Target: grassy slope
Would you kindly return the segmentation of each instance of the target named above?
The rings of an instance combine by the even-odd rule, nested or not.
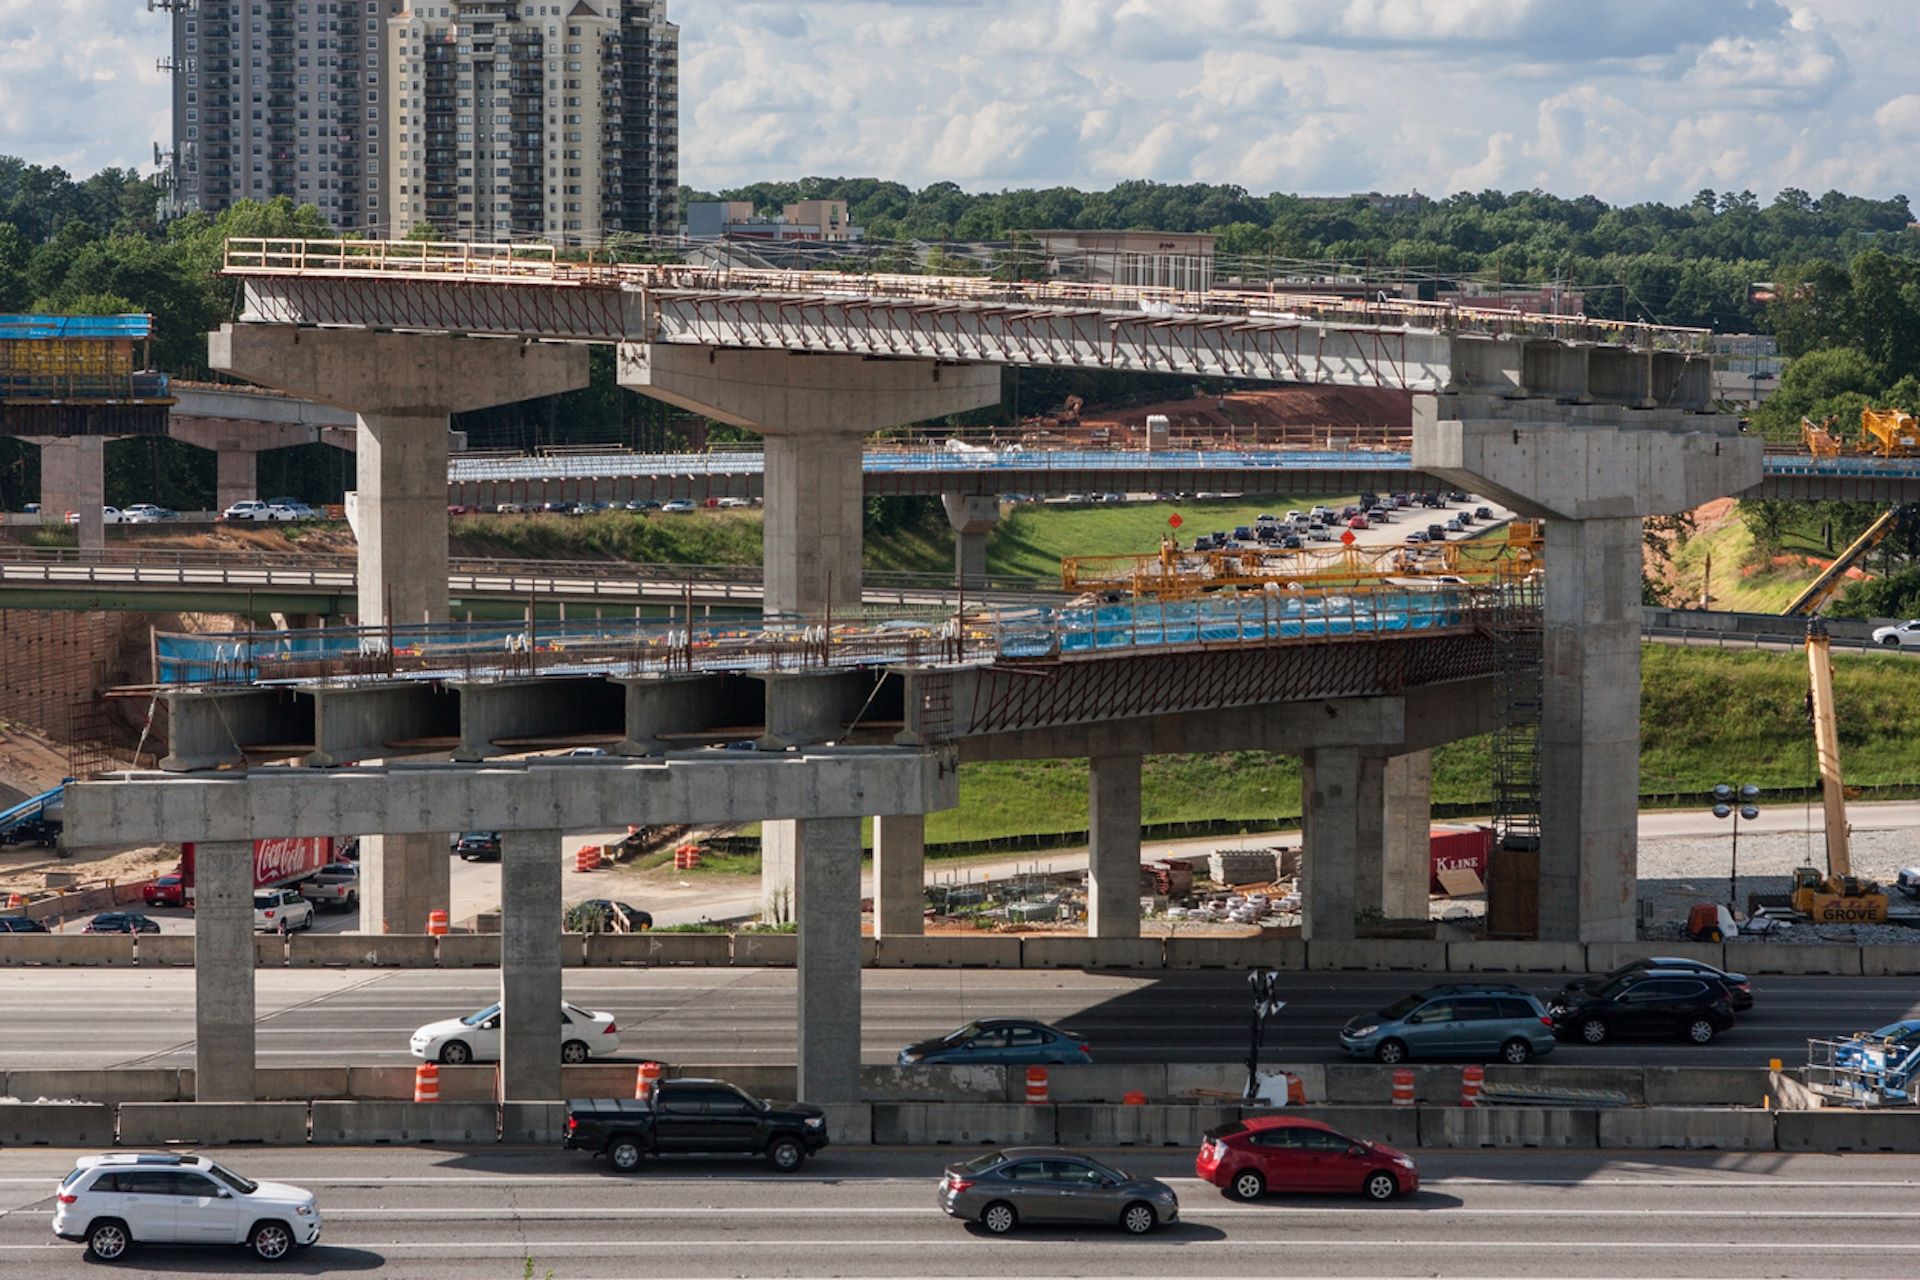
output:
[[[1716,782],[1733,780],[1769,787],[1802,787],[1815,780],[1804,702],[1807,675],[1804,657],[1797,653],[1750,652],[1730,653],[1652,645],[1644,647],[1642,792],[1706,791]],[[1835,659],[1836,695],[1841,714],[1843,765],[1850,784],[1920,783],[1920,736],[1908,728],[1920,720],[1920,663],[1896,657],[1838,655]],[[1080,830],[1086,827],[1087,772],[1084,760],[967,765],[961,773],[961,807],[929,819],[929,841],[975,840],[1004,835]],[[1143,772],[1142,821],[1154,823],[1216,818],[1253,821],[1299,813],[1299,767],[1295,758],[1238,753],[1150,759]],[[1434,800],[1443,803],[1483,804],[1490,792],[1490,756],[1485,738],[1448,745],[1436,754]]]

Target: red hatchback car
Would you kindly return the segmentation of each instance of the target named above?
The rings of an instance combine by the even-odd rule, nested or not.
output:
[[[1267,1191],[1357,1193],[1382,1201],[1418,1191],[1419,1175],[1413,1159],[1394,1148],[1345,1136],[1320,1121],[1288,1116],[1252,1117],[1210,1130],[1196,1160],[1196,1175],[1239,1200],[1255,1200]]]

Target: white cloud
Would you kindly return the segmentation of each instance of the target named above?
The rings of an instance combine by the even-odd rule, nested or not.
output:
[[[1135,178],[1236,183],[1256,192],[1533,187],[1618,200],[1683,200],[1701,185],[1770,192],[1786,185],[1892,195],[1920,174],[1920,92],[1910,94],[1913,0],[1049,0],[738,0],[730,5],[668,0],[682,31],[682,180],[705,190],[809,174],[882,176],[918,186],[948,179],[974,189],[1066,183],[1088,188]],[[167,86],[153,63],[168,52],[166,19],[129,0],[0,0],[0,151],[86,173],[106,164],[139,165],[168,133]]]

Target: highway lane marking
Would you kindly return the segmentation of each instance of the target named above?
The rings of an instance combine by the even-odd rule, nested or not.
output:
[[[925,1216],[926,1206],[777,1207],[767,1206],[722,1206],[570,1208],[442,1208],[424,1205],[410,1208],[392,1207],[321,1210],[324,1219],[483,1218],[511,1221],[615,1218],[754,1217]],[[1443,1215],[1443,1220],[1480,1217],[1565,1217],[1568,1208],[1476,1208],[1464,1205],[1452,1210],[1417,1206],[1325,1206],[1276,1205],[1239,1208],[1211,1208],[1183,1217],[1183,1221],[1204,1223],[1222,1217]],[[1872,1220],[1920,1219],[1920,1211],[1816,1211],[1715,1209],[1715,1219]],[[1621,1208],[1595,1209],[1583,1207],[1576,1211],[1583,1217],[1694,1217],[1700,1209]]]
[[[1619,1250],[1661,1250],[1823,1253],[1886,1253],[1889,1242],[1834,1242],[1795,1240],[1774,1242],[1566,1240],[1440,1240],[1422,1237],[1371,1240],[1351,1237],[1316,1239],[1285,1236],[1207,1240],[1161,1235],[1160,1244],[1181,1249],[1272,1247],[1385,1250],[1487,1249],[1612,1251]],[[711,1239],[634,1239],[419,1241],[343,1241],[323,1237],[322,1246],[357,1247],[426,1254],[462,1251],[506,1251],[513,1256],[572,1249],[592,1250],[621,1249],[663,1251],[698,1249],[732,1250],[805,1249],[897,1249],[906,1246],[949,1244],[945,1236],[916,1239],[751,1238],[736,1235]],[[980,1244],[1007,1247],[1083,1249],[1099,1243],[1134,1249],[1151,1247],[1155,1238],[1119,1245],[1122,1236],[1045,1238],[1017,1235],[998,1239],[982,1238]],[[0,1244],[4,1252],[71,1251],[76,1246],[58,1241],[32,1244]]]

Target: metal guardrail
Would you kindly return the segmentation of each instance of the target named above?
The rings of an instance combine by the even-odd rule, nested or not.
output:
[[[0,547],[0,583],[22,581],[25,571],[36,571],[28,580],[52,584],[87,583],[106,585],[206,586],[351,587],[357,578],[355,557],[249,554],[191,549],[135,548],[84,551],[73,548]],[[637,588],[743,588],[743,597],[757,601],[763,577],[760,566],[649,564],[614,561],[554,561],[457,557],[449,560],[450,585],[456,590],[543,594],[562,588],[589,594],[632,595]],[[950,595],[956,590],[952,576],[871,570],[863,578],[872,593]],[[990,576],[968,579],[968,594],[1058,596],[1057,580]]]
[[[371,279],[472,281],[574,287],[632,287],[691,293],[747,293],[852,300],[868,298],[1067,308],[1093,307],[1130,313],[1241,317],[1251,321],[1317,322],[1346,327],[1487,334],[1601,343],[1690,352],[1705,350],[1710,331],[1611,321],[1592,317],[1470,310],[1450,304],[1400,300],[1366,302],[1284,292],[1206,291],[957,277],[563,260],[551,245],[284,239],[234,236],[225,243],[223,270],[228,275],[332,276]]]
[[[864,612],[849,620],[693,626],[622,619],[537,625],[475,623],[154,636],[155,680],[165,685],[235,685],[351,679],[489,679],[535,675],[616,676],[699,671],[819,670],[900,663],[986,664],[1000,661],[1086,659],[1150,649],[1162,652],[1345,642],[1350,639],[1469,632],[1509,623],[1517,613],[1539,611],[1539,591],[1532,583],[1417,591],[1389,588],[1316,593],[1260,592],[1182,602],[1084,603],[975,611],[961,619],[945,610]]]

